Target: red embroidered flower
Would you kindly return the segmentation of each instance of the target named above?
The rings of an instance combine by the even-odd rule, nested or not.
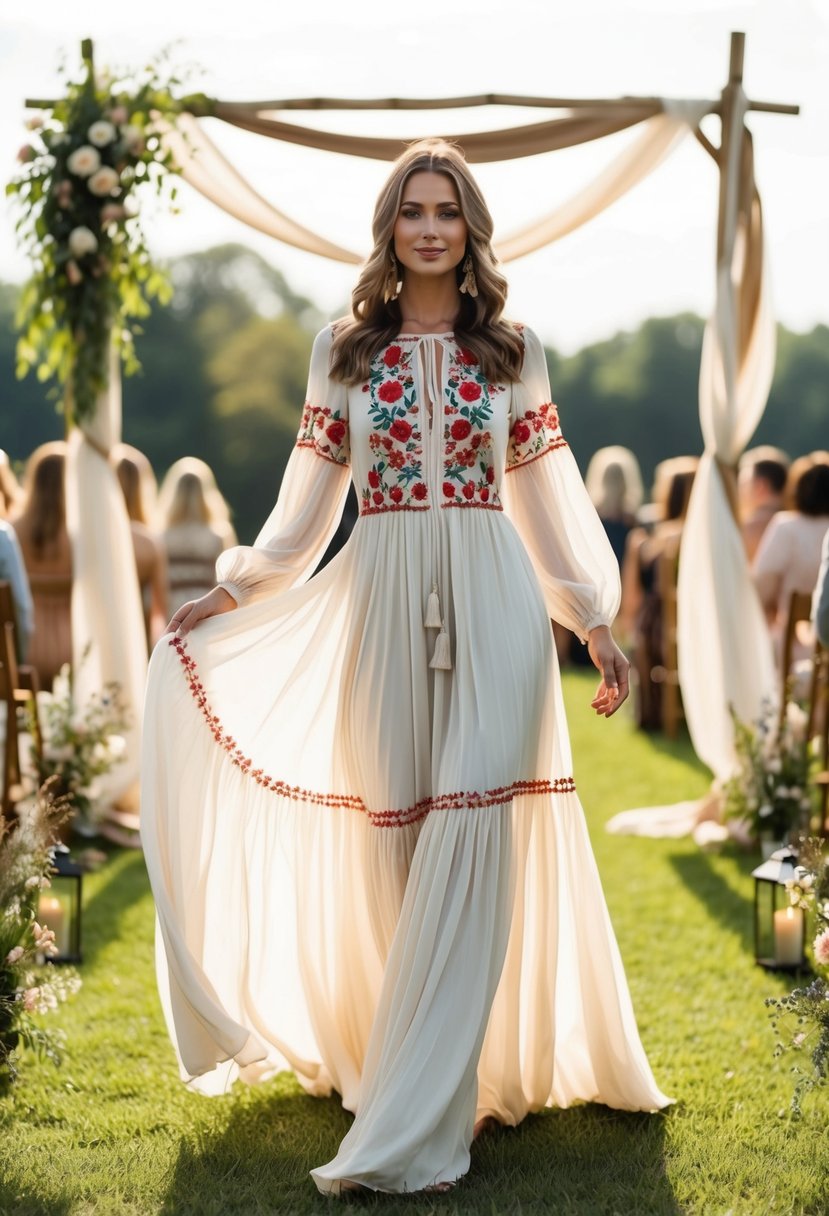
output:
[[[522,444],[526,443],[531,438],[531,431],[529,426],[522,421],[517,421],[513,429],[513,434],[517,443]]]
[[[471,447],[476,450],[480,445],[482,441],[482,437],[480,433],[475,433],[472,437],[470,441]]]
[[[424,482],[417,482],[412,487],[411,493],[413,498],[419,501],[423,501],[428,495],[428,489]]]
[[[392,449],[393,445],[393,441],[387,436],[382,438],[382,445],[384,449],[389,453]]]
[[[343,421],[335,421],[330,424],[326,430],[326,434],[329,440],[335,445],[339,446],[343,441],[346,429]]]
[[[467,482],[462,489],[463,496],[468,500],[473,500],[475,493],[475,485],[471,482]]]
[[[397,449],[396,449],[389,453],[388,462],[390,466],[395,469],[401,469],[404,467],[406,458],[404,453]]]
[[[374,503],[379,506],[383,504],[384,500],[383,493],[379,490],[375,490],[372,496]]]
[[[403,394],[403,387],[398,381],[393,380],[383,382],[380,387],[378,393],[381,400],[389,404],[398,401]]]
[[[401,442],[405,442],[410,438],[412,431],[412,427],[410,423],[404,419],[398,417],[392,424],[390,428],[389,433],[393,438]]]
[[[458,441],[465,440],[472,430],[471,422],[464,418],[458,418],[452,425],[450,431],[452,438]]]
[[[462,364],[468,366],[476,365],[478,361],[474,353],[467,348],[459,347],[457,355],[457,361]]]
[[[480,491],[480,498],[482,502],[486,503],[489,498],[489,490],[487,487],[483,487]]]
[[[403,492],[400,486],[393,486],[389,491],[389,497],[396,503],[400,503],[403,497]]]
[[[397,365],[400,361],[402,353],[402,348],[398,345],[391,345],[386,351],[383,357],[383,361],[387,367],[391,368]]]
[[[380,477],[376,470],[373,469],[369,471],[368,476],[369,485],[375,490],[380,484]]]
[[[481,386],[475,382],[469,381],[465,381],[460,385],[459,394],[465,401],[470,402],[478,400],[481,395]]]
[[[495,476],[493,467],[489,466],[486,470],[486,481],[491,485],[494,481]]]
[[[448,482],[443,482],[443,493],[446,498],[455,498],[456,494],[456,487],[452,484]]]
[[[362,387],[362,391],[365,392],[369,392],[370,388],[369,384],[364,384]]]

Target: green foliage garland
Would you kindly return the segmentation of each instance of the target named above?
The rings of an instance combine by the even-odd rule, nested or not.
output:
[[[168,52],[135,73],[95,75],[90,44],[84,43],[84,71],[79,79],[67,81],[65,96],[53,104],[47,117],[36,116],[27,123],[31,137],[17,155],[23,167],[6,188],[20,212],[15,227],[33,265],[33,273],[22,291],[18,310],[17,377],[22,378],[34,367],[39,380],[54,378],[65,391],[63,405],[69,423],[89,417],[108,379],[110,338],[121,352],[128,375],[140,368],[135,352],[136,319],[149,315],[151,298],[166,304],[173,293],[166,275],[153,266],[138,215],[136,199],[140,187],[151,188],[175,209],[177,167],[152,126],[156,118],[169,121],[186,106],[188,98],[177,100],[170,89],[181,81],[160,68]]]

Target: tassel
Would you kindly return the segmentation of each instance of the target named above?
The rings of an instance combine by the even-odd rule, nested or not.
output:
[[[428,598],[424,623],[425,628],[442,628],[442,623],[437,584],[433,584],[432,590]]]
[[[452,670],[449,637],[442,625],[441,631],[438,635],[435,644],[434,653],[429,666],[434,669],[447,670]]]

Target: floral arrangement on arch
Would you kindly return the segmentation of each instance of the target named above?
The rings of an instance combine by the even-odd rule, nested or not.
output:
[[[44,962],[56,953],[54,932],[36,919],[40,891],[51,885],[52,850],[62,825],[72,811],[68,799],[58,795],[53,784],[45,785],[30,804],[18,804],[18,822],[12,827],[0,816],[0,1091],[9,1087],[18,1077],[17,1061],[20,1049],[26,1047],[59,1065],[64,1040],[61,1032],[47,1031],[36,1019],[36,1015],[48,1013],[80,988],[81,980],[73,967],[53,968]]]
[[[77,700],[75,676],[71,665],[65,664],[54,681],[52,691],[40,693],[38,699],[43,735],[43,746],[39,755],[33,748],[32,759],[38,786],[49,781],[55,794],[65,798],[71,810],[77,813],[82,823],[93,824],[98,817],[97,781],[125,758],[126,744],[123,735],[130,725],[128,713],[117,682],[110,682],[81,705]]]
[[[17,233],[34,266],[22,291],[18,311],[17,375],[20,379],[34,367],[40,380],[54,378],[65,391],[63,405],[68,422],[88,418],[108,381],[110,341],[120,350],[128,375],[139,369],[133,338],[141,331],[135,319],[148,315],[152,298],[166,303],[173,293],[167,276],[152,264],[138,214],[138,193],[146,187],[161,197],[166,193],[174,211],[177,167],[153,125],[158,119],[169,120],[186,107],[187,99],[176,100],[171,90],[180,80],[161,71],[166,51],[139,72],[95,75],[90,44],[85,43],[83,75],[67,82],[65,95],[46,112],[28,120],[29,138],[17,154],[22,167],[5,189],[18,206]]]
[[[810,839],[801,845],[799,856],[800,864],[786,886],[791,903],[814,921],[814,935],[809,953],[816,976],[808,986],[795,989],[785,997],[766,999],[777,1040],[775,1055],[780,1056],[788,1052],[809,1054],[811,1067],[807,1072],[796,1063],[792,1069],[797,1079],[791,1105],[792,1113],[798,1117],[802,1112],[802,1097],[809,1091],[829,1082],[829,861],[824,853],[825,841]]]
[[[807,716],[801,705],[789,700],[781,723],[776,706],[771,701],[764,704],[760,717],[753,723],[743,722],[731,708],[738,765],[736,773],[724,784],[724,817],[745,822],[755,840],[785,841],[808,830],[812,806],[809,782],[811,763],[807,726]]]

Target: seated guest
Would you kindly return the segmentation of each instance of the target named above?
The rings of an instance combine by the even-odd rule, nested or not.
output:
[[[116,470],[124,496],[130,523],[148,644],[150,648],[161,635],[169,618],[166,552],[161,539],[150,527],[151,510],[146,501],[149,488],[155,485],[148,459],[136,449],[122,443],[115,452]]]
[[[65,514],[64,480],[66,459],[66,445],[62,441],[41,445],[30,457],[26,467],[23,499],[12,521],[20,546],[31,589],[34,607],[34,628],[27,660],[36,669],[41,687],[48,689],[62,666],[72,659],[71,617],[72,555]]]
[[[638,727],[647,730],[659,730],[662,725],[662,682],[660,678],[664,673],[664,654],[662,628],[664,588],[660,585],[666,558],[676,565],[682,530],[698,461],[696,457],[677,457],[662,462],[657,466],[653,494],[658,519],[650,531],[639,526],[629,534],[622,571],[622,628],[630,640],[635,714]],[[675,569],[672,582],[676,585]]]
[[[739,508],[742,534],[748,560],[753,560],[763,534],[772,518],[784,505],[784,494],[789,468],[789,458],[779,449],[766,445],[747,451],[741,459],[738,478]]]
[[[20,497],[19,488],[4,451],[0,450],[0,581],[9,582],[15,617],[15,634],[18,662],[25,662],[34,626],[34,609],[26,570],[16,533],[7,520],[8,514]]]
[[[175,463],[164,478],[159,498],[159,521],[167,557],[169,588],[169,613],[174,614],[183,603],[200,597],[215,586],[215,562],[221,552],[237,543],[227,506],[216,486],[212,472],[205,463],[194,458],[184,458]]]
[[[761,540],[752,567],[752,576],[768,619],[778,655],[788,616],[791,593],[796,592],[812,594],[820,571],[822,547],[829,524],[829,453],[817,452],[794,462],[791,469],[789,492],[794,509],[778,512],[772,519]],[[793,660],[798,661],[809,657],[811,640],[801,637],[795,641]]]

